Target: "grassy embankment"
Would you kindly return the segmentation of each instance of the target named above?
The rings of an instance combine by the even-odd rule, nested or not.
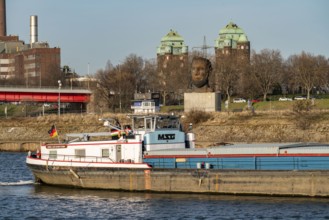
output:
[[[254,103],[253,106],[255,110],[255,111],[259,111],[286,110],[292,110],[293,106],[296,101],[265,101],[267,102],[262,102]],[[312,109],[317,110],[329,110],[329,99],[315,99],[314,102],[314,106],[313,104]],[[161,109],[162,112],[168,112],[183,111],[185,107],[181,106],[163,106]],[[247,108],[247,103],[230,103],[229,106],[228,111],[232,111],[235,109],[241,109],[246,110]],[[221,107],[222,111],[226,111],[224,103],[222,103]]]
[[[42,107],[38,106],[28,105],[22,105],[2,104],[0,107],[0,117],[5,117],[5,108],[7,105],[7,116],[12,117],[19,117],[33,115],[40,115],[42,111]],[[260,102],[252,104],[255,110],[262,111],[283,110],[292,110],[293,106],[296,101],[268,101],[266,102]],[[318,110],[329,110],[329,99],[316,99],[312,108]],[[180,105],[175,106],[161,106],[161,112],[180,112],[184,111],[184,106]],[[247,110],[247,103],[230,103],[229,106],[228,111],[233,111],[234,109],[238,109]],[[45,114],[53,113],[57,114],[57,108],[44,107]],[[223,102],[221,106],[222,111],[227,111]]]
[[[196,135],[197,146],[203,146],[219,142],[324,142],[329,143],[329,99],[317,99],[312,107],[312,110],[299,112],[293,111],[295,101],[289,102],[283,102],[275,101],[254,103],[255,112],[254,114],[246,108],[247,103],[230,103],[229,112],[225,112],[225,108],[222,105],[223,112],[205,113],[199,112],[199,116],[193,118],[185,115],[183,119],[185,126],[189,123],[193,121],[193,131]],[[47,132],[50,128],[52,124],[56,124],[61,139],[65,133],[93,132],[104,131],[102,124],[98,119],[102,117],[117,117],[124,124],[130,123],[125,114],[119,114],[103,113],[102,115],[96,114],[62,114],[60,118],[55,114],[36,117],[16,117],[20,113],[24,112],[24,106],[8,106],[7,109],[15,117],[4,118],[4,105],[0,105],[0,142],[20,141],[53,142],[58,140],[50,138]],[[183,106],[166,106],[162,108],[162,112],[178,112],[183,115]],[[244,109],[244,112],[232,113],[232,109]],[[204,119],[196,122],[200,118]]]

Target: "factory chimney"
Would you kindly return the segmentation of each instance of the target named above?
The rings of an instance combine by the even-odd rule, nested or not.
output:
[[[30,45],[32,48],[32,44],[38,42],[38,17],[35,15],[31,16],[30,17]]]
[[[6,1],[4,0],[0,0],[0,36],[6,36]]]

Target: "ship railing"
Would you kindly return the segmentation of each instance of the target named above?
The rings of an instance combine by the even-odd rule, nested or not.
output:
[[[50,160],[57,160],[71,162],[88,162],[93,163],[93,162],[97,163],[104,162],[116,162],[107,156],[102,157],[98,156],[92,156],[74,155],[67,155],[55,154],[57,155],[51,154],[43,154],[42,157],[43,159]]]

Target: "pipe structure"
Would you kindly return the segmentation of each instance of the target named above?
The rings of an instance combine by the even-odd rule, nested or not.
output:
[[[36,15],[32,15],[31,17],[30,15],[30,42],[31,48],[33,43],[38,42],[38,17]]]
[[[0,36],[5,36],[7,35],[6,30],[6,1],[4,0],[0,0]]]

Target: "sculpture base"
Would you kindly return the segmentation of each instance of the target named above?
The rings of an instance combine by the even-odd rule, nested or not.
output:
[[[212,112],[221,111],[221,96],[219,92],[206,92],[204,93],[184,93],[184,111],[187,112],[194,110],[196,110],[208,112]]]

